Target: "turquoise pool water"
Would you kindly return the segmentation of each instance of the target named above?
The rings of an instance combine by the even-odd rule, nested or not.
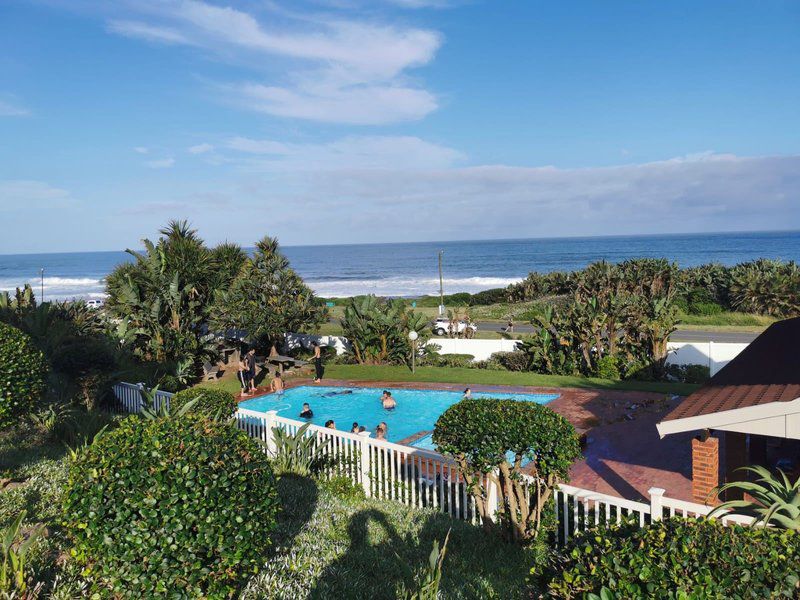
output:
[[[301,386],[287,390],[283,395],[269,394],[239,403],[241,408],[262,412],[276,410],[281,417],[298,419],[303,403],[309,403],[314,414],[310,422],[323,426],[328,419],[333,419],[338,430],[350,431],[354,421],[373,433],[376,426],[384,420],[388,426],[388,440],[398,441],[425,430],[432,430],[437,419],[449,406],[463,398],[460,392],[433,390],[416,390],[388,388],[397,402],[397,409],[383,410],[380,400],[383,388],[315,386]],[[488,397],[520,400],[545,404],[557,398],[558,394],[493,393],[473,392],[473,397]]]

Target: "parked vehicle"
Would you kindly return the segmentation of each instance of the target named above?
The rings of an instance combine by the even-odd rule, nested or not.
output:
[[[435,319],[431,326],[433,333],[439,336],[442,336],[450,334],[462,334],[468,338],[472,337],[477,329],[477,325],[463,320],[453,321],[445,317],[440,317]]]

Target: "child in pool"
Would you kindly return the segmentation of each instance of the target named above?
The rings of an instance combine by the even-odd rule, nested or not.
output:
[[[302,418],[309,419],[313,418],[313,412],[310,407],[309,403],[304,403],[303,406],[302,410],[299,416]]]

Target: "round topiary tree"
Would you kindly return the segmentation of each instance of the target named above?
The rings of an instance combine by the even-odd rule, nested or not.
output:
[[[236,410],[238,404],[234,396],[230,392],[219,389],[204,387],[194,387],[179,391],[170,399],[170,408],[174,411],[189,402],[198,399],[192,408],[190,412],[201,413],[211,417],[218,417],[226,418],[231,416]]]
[[[436,421],[433,440],[439,451],[454,458],[460,467],[470,492],[474,495],[482,523],[487,530],[495,527],[493,510],[489,503],[489,491],[483,482],[488,478],[499,490],[499,516],[509,538],[519,542],[537,535],[542,521],[542,512],[556,485],[567,479],[570,466],[580,455],[579,440],[572,425],[564,418],[545,406],[531,402],[500,399],[466,399],[449,407]]]
[[[34,345],[30,337],[19,329],[0,322],[0,429],[14,425],[19,416],[27,413],[41,396],[45,389],[48,366],[44,356]]]
[[[95,578],[120,596],[144,598],[158,596],[224,598],[232,596],[248,576],[260,570],[276,520],[278,502],[273,473],[267,458],[254,441],[228,424],[215,422],[202,415],[190,414],[180,418],[143,419],[132,415],[115,430],[101,434],[92,445],[81,451],[71,464],[64,506],[64,523],[73,543],[71,554]]]

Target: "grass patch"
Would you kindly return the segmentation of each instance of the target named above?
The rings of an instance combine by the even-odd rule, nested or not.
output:
[[[627,380],[623,381],[573,376],[544,375],[535,373],[466,368],[419,367],[414,374],[408,368],[401,366],[363,365],[326,365],[325,378],[359,381],[385,381],[453,383],[469,385],[503,385],[549,387],[568,387],[598,389],[649,391],[672,394],[687,395],[696,390],[699,385],[667,382],[654,382]]]
[[[524,582],[530,567],[545,560],[545,542],[526,548],[504,543],[496,536],[487,535],[477,527],[454,520],[437,511],[412,509],[393,502],[351,498],[332,493],[311,479],[284,477],[279,482],[279,492],[283,509],[274,539],[274,552],[266,558],[264,570],[252,579],[242,594],[242,599],[351,598],[394,599],[401,584],[411,585],[412,573],[426,564],[434,540],[442,541],[451,527],[452,531],[444,566],[442,597],[450,599],[484,598],[511,599],[529,597]]]
[[[770,316],[737,312],[723,312],[713,315],[694,315],[682,313],[679,315],[680,323],[679,328],[700,327],[726,327],[745,328],[758,331],[762,330],[778,320],[778,318]]]

